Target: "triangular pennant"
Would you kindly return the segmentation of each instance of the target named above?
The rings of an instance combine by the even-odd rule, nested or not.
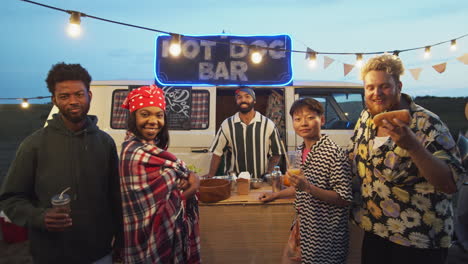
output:
[[[354,67],[354,65],[352,64],[348,64],[344,63],[344,76],[346,76]]]
[[[463,64],[468,65],[468,53],[465,53],[465,54],[457,58],[457,60],[458,60],[463,63]]]
[[[446,64],[448,63],[440,63],[442,64],[433,65],[432,67],[439,73],[443,73],[446,69]]]
[[[326,69],[330,64],[334,62],[334,59],[331,58],[327,56],[324,56],[324,69]]]
[[[309,59],[310,55],[310,53],[314,52],[315,51],[307,47],[307,51],[305,57],[307,59]]]
[[[417,80],[419,79],[419,76],[422,70],[422,68],[415,68],[413,69],[409,69],[410,72],[414,79]]]

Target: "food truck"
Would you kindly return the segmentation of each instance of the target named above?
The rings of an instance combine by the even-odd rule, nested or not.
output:
[[[93,95],[89,114],[98,116],[98,126],[115,140],[119,152],[126,133],[128,111],[120,106],[130,90],[155,83],[165,91],[170,139],[168,150],[184,161],[197,171],[199,176],[208,173],[211,155],[208,150],[216,133],[224,119],[238,112],[234,97],[236,89],[241,85],[253,88],[256,94],[255,110],[270,118],[276,125],[287,150],[294,150],[303,140],[295,135],[289,110],[294,101],[299,98],[312,97],[323,104],[325,111],[325,123],[321,130],[342,147],[347,146],[355,124],[364,106],[362,84],[342,82],[302,81],[293,80],[290,55],[286,50],[291,50],[291,41],[288,35],[268,36],[220,36],[205,36],[201,39],[193,38],[182,39],[182,54],[178,59],[171,58],[168,52],[170,36],[159,36],[156,40],[155,80],[144,80],[94,81],[90,84]],[[247,195],[237,195],[234,190],[228,199],[214,203],[200,203],[200,219],[202,258],[205,263],[279,263],[283,249],[288,237],[294,211],[292,199],[280,199],[267,204],[261,203],[257,198],[262,191],[271,191],[271,186],[253,190]],[[250,45],[269,48],[264,51],[263,66],[254,65],[248,59]],[[236,43],[242,46],[220,45],[226,41],[230,43]],[[54,106],[50,115],[59,110]]]

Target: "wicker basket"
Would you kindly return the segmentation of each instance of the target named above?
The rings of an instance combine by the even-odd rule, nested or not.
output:
[[[229,198],[231,195],[231,185],[230,181],[223,179],[202,179],[200,182],[200,189],[199,187],[200,195],[200,201],[207,203],[214,203]]]

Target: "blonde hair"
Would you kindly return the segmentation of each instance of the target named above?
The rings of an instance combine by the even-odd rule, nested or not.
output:
[[[404,74],[404,67],[402,62],[398,56],[387,54],[376,56],[368,60],[361,70],[361,74],[360,76],[363,81],[367,73],[371,71],[383,71],[389,74],[393,77],[395,81],[400,81],[400,76]]]

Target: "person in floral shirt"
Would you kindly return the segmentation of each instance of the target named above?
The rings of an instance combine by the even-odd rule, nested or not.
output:
[[[461,166],[459,153],[454,140],[445,124],[433,113],[414,103],[408,95],[401,93],[402,85],[400,78],[405,69],[399,57],[385,54],[370,59],[360,72],[364,83],[366,108],[361,114],[355,128],[349,152],[356,181],[359,186],[352,212],[351,219],[365,231],[362,249],[362,263],[444,263],[453,232],[453,213],[450,196],[457,190],[456,181],[464,172]],[[376,127],[372,120],[375,115],[383,112],[403,109],[408,109],[412,118],[409,126],[397,119],[391,120],[397,124],[392,125],[388,120],[384,120],[384,126]]]

